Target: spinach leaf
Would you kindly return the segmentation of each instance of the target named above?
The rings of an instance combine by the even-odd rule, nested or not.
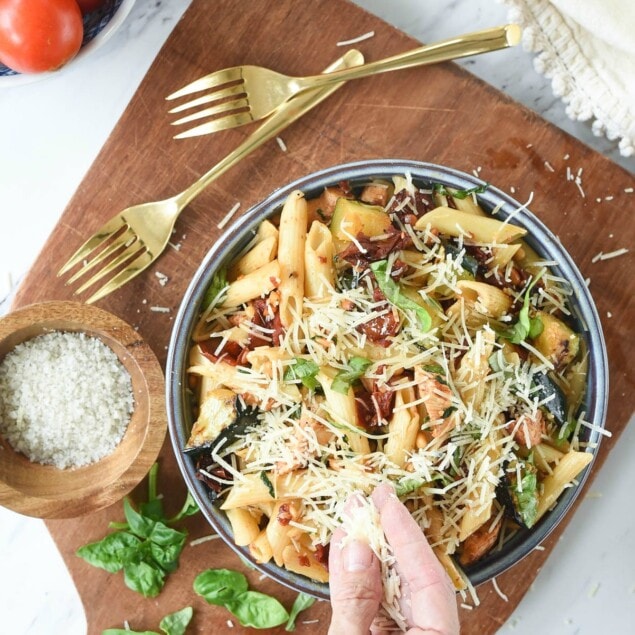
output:
[[[374,274],[379,288],[390,303],[405,312],[411,311],[415,314],[420,325],[423,331],[429,331],[432,325],[432,321],[430,316],[426,309],[413,300],[407,297],[402,293],[398,284],[390,277],[387,266],[388,260],[381,260],[370,264],[370,267]]]
[[[288,382],[297,380],[301,381],[303,385],[312,390],[314,390],[320,385],[318,379],[317,381],[316,376],[319,371],[319,366],[311,360],[308,360],[304,358],[295,358],[285,371],[283,379]]]
[[[451,190],[453,191],[448,190],[444,185],[437,183],[432,186],[433,193],[437,193],[444,196],[449,196],[458,199],[464,199],[473,194],[479,194],[485,192],[489,185],[489,183],[471,188],[467,189]]]
[[[163,618],[160,623],[160,629],[167,635],[184,635],[187,627],[193,616],[193,611],[192,607],[186,607],[176,612],[168,615]],[[154,631],[144,631],[142,632],[125,629],[114,628],[104,630],[101,635],[160,635]]]
[[[240,621],[241,625],[261,629],[271,628],[287,622],[289,618],[289,614],[280,602],[274,598],[265,594],[255,591],[249,590],[225,604],[226,608]]]
[[[225,606],[227,602],[240,596],[248,590],[248,582],[246,577],[241,573],[236,571],[225,569],[209,569],[198,575],[195,580],[193,587],[195,592],[203,597],[208,603],[221,606]]]
[[[110,523],[110,527],[118,529],[97,542],[86,545],[77,550],[77,555],[90,564],[114,573],[123,570],[124,583],[131,589],[147,597],[155,597],[163,588],[167,574],[177,569],[180,556],[187,537],[186,532],[169,527],[168,523],[178,520],[195,512],[198,508],[189,494],[181,511],[171,520],[165,519],[161,499],[157,492],[157,474],[158,464],[154,464],[148,475],[148,501],[140,504],[138,512],[129,498],[125,498],[123,505],[126,522]]]
[[[352,384],[360,378],[368,367],[372,365],[372,361],[363,357],[355,356],[350,358],[347,368],[340,370],[334,378],[331,387],[334,391],[347,395]]]
[[[137,537],[127,532],[116,532],[108,535],[100,541],[85,545],[78,550],[77,554],[87,562],[92,565],[103,569],[111,573],[119,572],[123,567],[128,550],[135,549],[141,542]]]
[[[241,625],[256,628],[271,628],[288,621],[289,615],[282,605],[273,597],[248,589],[248,581],[242,573],[226,569],[209,569],[198,575],[194,582],[194,591],[201,596],[209,603],[227,608],[239,621]]]
[[[522,308],[519,313],[518,321],[509,328],[499,333],[501,337],[508,339],[511,343],[518,344],[528,338],[526,337],[534,338],[541,334],[543,327],[542,321],[538,318],[530,318],[529,312],[531,291],[544,273],[544,268],[532,281],[526,289]]]
[[[225,295],[228,285],[226,269],[222,268],[217,271],[213,278],[211,283],[206,292],[201,306],[201,310],[205,311],[213,304],[221,303]]]
[[[284,631],[290,632],[295,630],[295,622],[300,612],[301,612],[311,607],[316,602],[316,598],[307,594],[300,592],[296,598],[289,613],[289,618]]]
[[[264,470],[260,472],[260,477],[262,481],[267,487],[269,493],[272,499],[275,499],[275,491],[273,485],[266,472]]]
[[[176,612],[168,615],[163,618],[160,623],[160,629],[167,635],[184,635],[185,631],[193,616],[193,611],[192,607],[186,607]]]

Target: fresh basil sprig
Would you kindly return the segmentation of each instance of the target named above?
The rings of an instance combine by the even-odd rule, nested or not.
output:
[[[226,269],[222,268],[214,274],[212,281],[205,294],[201,308],[204,311],[208,309],[213,303],[217,304],[221,302],[225,296],[226,288],[228,287],[227,274]]]
[[[159,627],[165,635],[184,635],[185,631],[193,616],[193,611],[192,607],[186,607],[176,612],[165,616],[161,621]],[[104,630],[102,635],[161,635],[154,631],[133,631],[126,629],[113,628]]]
[[[379,288],[390,303],[405,312],[412,311],[416,316],[420,326],[423,331],[429,331],[432,325],[432,321],[430,315],[426,309],[413,300],[402,294],[399,286],[390,276],[388,269],[388,260],[382,260],[371,263],[370,267],[374,274]]]
[[[351,385],[361,377],[369,366],[372,365],[372,361],[363,357],[355,356],[350,358],[347,368],[340,370],[333,379],[331,387],[334,391],[347,395]]]
[[[289,614],[279,601],[272,597],[256,591],[249,590],[247,579],[242,573],[226,569],[208,569],[197,576],[193,584],[194,591],[205,599],[208,603],[225,607],[237,618],[241,625],[259,629],[273,628],[289,621]]]
[[[164,585],[166,576],[178,568],[179,560],[187,535],[185,531],[180,531],[169,526],[198,511],[198,507],[189,494],[182,509],[171,519],[165,519],[162,500],[157,492],[158,464],[154,464],[149,473],[148,482],[148,501],[140,505],[138,512],[133,506],[129,498],[125,498],[123,503],[125,523],[111,523],[110,528],[116,530],[99,541],[85,545],[76,551],[77,555],[90,564],[112,573],[123,571],[124,581],[127,587],[141,594],[145,597],[154,597],[159,594]]]
[[[453,191],[448,190],[444,185],[436,183],[432,187],[432,192],[440,195],[452,197],[458,199],[464,199],[473,194],[479,194],[485,192],[489,186],[489,182],[483,185],[477,186],[467,189],[451,190]]]
[[[285,631],[290,632],[295,631],[295,622],[300,612],[301,612],[311,607],[316,602],[316,598],[307,594],[300,592],[296,598],[289,613],[289,618],[285,627]]]
[[[500,336],[508,340],[514,344],[518,344],[526,340],[528,337],[533,339],[541,334],[543,329],[542,321],[539,317],[531,318],[529,314],[531,290],[543,275],[545,270],[543,269],[532,281],[526,290],[523,302],[523,306],[519,313],[518,321],[509,328],[500,332]]]
[[[301,381],[303,385],[312,390],[315,390],[320,384],[316,377],[316,376],[319,371],[319,366],[314,361],[303,358],[295,358],[290,365],[286,368],[283,379],[288,382],[299,380]]]

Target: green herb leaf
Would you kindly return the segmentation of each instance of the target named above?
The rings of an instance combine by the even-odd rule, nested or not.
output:
[[[395,492],[398,497],[405,496],[415,491],[425,484],[426,480],[421,477],[407,476],[408,477],[403,477],[396,483],[395,488]]]
[[[127,629],[113,628],[111,629],[107,629],[102,632],[102,635],[161,635],[154,631],[134,631]]]
[[[213,303],[216,304],[220,303],[224,299],[228,285],[226,269],[222,268],[216,272],[212,280],[211,284],[207,290],[202,303],[201,309],[204,311],[208,309]]]
[[[300,592],[296,598],[289,613],[289,618],[284,631],[290,632],[295,630],[295,622],[300,612],[301,612],[311,607],[316,602],[316,598],[307,594]]]
[[[536,521],[538,507],[537,478],[535,468],[528,463],[524,461],[524,474],[521,479],[521,491],[518,491],[517,484],[514,488],[512,494],[517,510],[523,521],[528,528],[532,527]]]
[[[352,384],[359,379],[370,365],[372,365],[372,360],[363,357],[355,356],[350,358],[347,368],[340,370],[334,378],[331,386],[332,390],[343,394],[347,394]]]
[[[284,607],[277,599],[262,593],[255,591],[247,591],[234,599],[227,602],[225,606],[239,621],[241,625],[258,629],[272,628],[287,622],[289,619],[289,614]]]
[[[103,569],[111,573],[119,572],[123,567],[129,551],[137,548],[141,542],[137,537],[127,532],[116,532],[108,535],[100,541],[88,544],[77,550],[76,554],[90,564]]]
[[[164,520],[163,501],[158,495],[157,489],[158,469],[159,465],[156,461],[151,467],[148,473],[148,501],[140,504],[139,509],[141,514],[146,517],[156,520]]]
[[[319,366],[311,360],[303,358],[295,358],[290,365],[286,368],[283,379],[288,382],[299,380],[301,381],[303,385],[312,390],[314,390],[320,385],[318,379],[317,381],[316,376],[319,371]]]
[[[194,499],[191,493],[188,491],[185,501],[181,509],[175,516],[168,520],[168,524],[173,524],[178,522],[182,520],[187,517],[192,516],[199,512],[200,508]]]
[[[433,193],[437,193],[444,196],[449,196],[458,199],[464,199],[473,194],[479,194],[485,192],[489,185],[489,183],[471,188],[467,189],[449,190],[443,185],[438,183],[432,186]]]
[[[542,321],[538,318],[530,318],[529,312],[531,291],[544,273],[544,268],[532,281],[526,289],[522,308],[519,313],[518,320],[513,326],[499,333],[501,337],[508,339],[511,343],[518,344],[530,337],[534,337],[540,334],[543,329]]]
[[[406,313],[410,311],[416,315],[419,324],[423,331],[429,331],[432,325],[432,321],[430,315],[425,308],[401,293],[399,285],[390,277],[387,267],[388,263],[386,259],[369,264],[374,274],[378,285],[380,289],[389,302]]]
[[[275,492],[273,485],[266,472],[264,470],[260,472],[260,477],[263,483],[267,486],[268,490],[269,493],[272,499],[276,499]]]
[[[184,635],[185,631],[193,616],[193,611],[192,607],[186,607],[176,612],[168,615],[163,618],[160,623],[160,629],[167,635]]]
[[[225,606],[227,602],[233,600],[248,590],[248,582],[246,577],[241,573],[236,571],[225,569],[208,569],[197,576],[194,582],[194,591],[205,599],[208,603],[221,606]]]
[[[150,518],[148,518],[137,512],[133,507],[128,497],[124,498],[124,512],[130,531],[140,537],[145,538],[149,537],[156,522]]]
[[[143,560],[136,562],[129,562],[124,565],[124,582],[128,588],[141,594],[145,597],[156,597],[164,586],[166,573],[158,565],[149,563]]]

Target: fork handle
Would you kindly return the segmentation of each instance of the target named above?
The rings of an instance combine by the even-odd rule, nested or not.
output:
[[[521,35],[521,28],[515,24],[509,24],[503,26],[491,28],[467,34],[428,45],[355,68],[338,71],[325,76],[314,76],[294,78],[289,82],[291,88],[300,92],[308,89],[325,85],[334,82],[360,78],[375,74],[456,59],[468,56],[480,54],[513,46],[519,43]]]
[[[330,86],[312,93],[304,94],[296,99],[285,103],[252,134],[248,137],[228,155],[182,192],[174,197],[180,211],[212,182],[250,153],[284,129],[329,96],[343,84],[329,82]],[[363,55],[355,49],[351,49],[325,69],[325,73],[337,72],[338,69],[362,65],[364,60]]]

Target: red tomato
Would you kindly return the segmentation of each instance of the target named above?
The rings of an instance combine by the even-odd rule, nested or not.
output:
[[[83,35],[82,15],[76,0],[0,0],[0,61],[12,69],[22,73],[32,73],[55,70],[70,60],[77,53],[81,46]]]
[[[104,4],[106,0],[76,0],[80,8],[83,15],[84,15],[97,9]]]

